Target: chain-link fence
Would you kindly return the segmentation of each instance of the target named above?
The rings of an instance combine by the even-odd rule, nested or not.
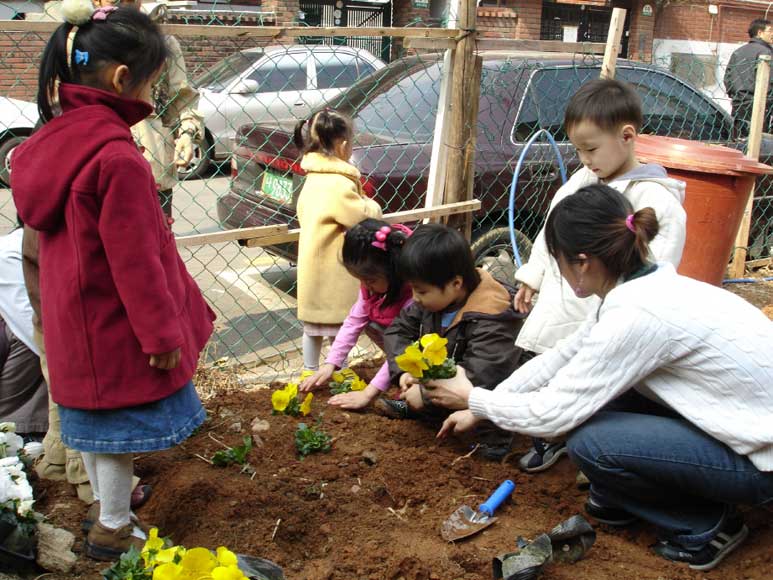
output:
[[[154,94],[159,115],[156,130],[173,138],[184,132],[196,133],[197,145],[192,162],[176,171],[173,158],[160,149],[144,152],[155,161],[159,190],[171,195],[173,230],[177,236],[235,228],[276,224],[297,227],[295,204],[304,179],[291,133],[296,122],[327,106],[352,116],[356,133],[352,163],[361,170],[365,192],[376,198],[386,213],[424,207],[443,69],[442,51],[406,49],[401,38],[298,35],[278,41],[268,36],[250,36],[227,25],[253,22],[259,32],[262,16],[243,14],[226,19],[202,16],[191,23],[211,23],[205,31],[173,28],[181,49]],[[601,58],[588,52],[518,52],[497,50],[480,52],[483,60],[477,122],[473,194],[483,205],[473,218],[472,243],[478,261],[512,283],[514,269],[508,215],[511,185],[519,157],[535,132],[543,128],[553,134],[569,175],[581,165],[561,126],[567,100],[585,81],[600,76]],[[223,359],[249,366],[261,362],[268,375],[298,371],[302,323],[296,319],[295,282],[297,248],[293,242],[249,249],[232,242],[181,248],[182,257],[218,316],[216,331],[206,353],[208,363]],[[634,84],[644,104],[644,132],[743,146],[733,135],[733,121],[718,100],[687,82],[684,64],[620,61],[616,77]],[[32,23],[0,28],[0,136],[1,180],[8,182],[8,160],[14,147],[32,132],[38,119],[34,103],[38,62],[49,31],[31,31]],[[515,193],[515,228],[521,260],[527,259],[531,242],[542,226],[551,197],[561,184],[560,165],[548,141],[538,139],[525,154]],[[750,257],[768,257],[773,245],[773,213],[768,177],[757,186]],[[15,212],[9,189],[0,189],[0,234],[14,228]],[[375,22],[383,27],[392,21],[363,4],[340,25]],[[334,25],[336,10],[304,13],[307,24]]]

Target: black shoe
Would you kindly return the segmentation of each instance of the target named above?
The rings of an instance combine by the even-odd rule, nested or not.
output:
[[[374,408],[376,412],[384,416],[395,419],[406,419],[413,418],[414,414],[409,408],[407,404],[404,400],[400,400],[383,397],[379,397],[374,403]]]
[[[688,549],[668,540],[662,540],[653,546],[653,551],[668,560],[687,563],[692,570],[707,571],[717,566],[722,560],[742,543],[748,535],[749,530],[739,515],[731,516],[720,531],[712,540],[700,547]]]
[[[515,433],[503,430],[488,422],[478,428],[475,439],[479,446],[479,451],[482,457],[488,460],[495,461],[500,461],[510,452]]]
[[[556,463],[560,457],[566,453],[566,442],[549,443],[542,439],[534,438],[532,449],[523,456],[519,461],[519,468],[528,473],[540,472],[546,470]]]
[[[638,518],[625,510],[618,508],[604,506],[597,503],[590,496],[585,504],[585,510],[588,515],[601,523],[616,527],[624,527],[636,522]]]

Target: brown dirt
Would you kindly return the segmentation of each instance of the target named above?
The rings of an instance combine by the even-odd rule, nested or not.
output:
[[[469,441],[435,442],[435,427],[413,421],[394,421],[369,413],[348,413],[325,408],[322,392],[315,401],[313,415],[335,439],[333,451],[298,461],[292,438],[298,419],[270,415],[270,390],[246,392],[231,391],[207,401],[209,418],[203,429],[178,448],[136,459],[136,473],[155,487],[149,502],[137,512],[143,520],[156,525],[177,543],[190,547],[226,545],[239,552],[268,558],[283,566],[288,580],[475,580],[491,578],[491,558],[514,548],[517,535],[531,538],[581,510],[585,495],[574,487],[576,471],[567,459],[543,475],[523,476],[513,465],[490,462],[476,456],[453,462],[470,450]],[[646,526],[621,532],[598,527],[598,540],[586,559],[574,565],[551,565],[543,578],[569,580],[596,580],[637,578],[657,580],[760,579],[773,577],[771,512],[757,509],[746,514],[751,533],[746,545],[712,573],[699,573],[664,561],[647,550],[655,538]],[[513,478],[518,485],[513,502],[500,507],[500,520],[479,536],[454,545],[443,542],[439,534],[440,523],[461,503],[477,504],[505,478]],[[71,530],[77,535],[76,552],[82,547],[79,524],[87,509],[70,495],[65,483],[38,482],[38,507],[55,524]],[[256,474],[240,473],[239,467],[217,468],[201,461],[222,447],[215,439],[231,445],[240,443],[256,416],[271,423],[262,447],[253,449],[248,459]],[[105,566],[80,558],[74,574],[57,578],[94,579]],[[375,465],[365,460],[363,452],[375,453]],[[529,441],[521,437],[517,449],[526,450]]]

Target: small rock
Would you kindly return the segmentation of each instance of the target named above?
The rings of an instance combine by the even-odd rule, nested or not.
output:
[[[37,524],[37,564],[48,571],[66,574],[72,570],[77,560],[77,557],[71,550],[75,540],[75,536],[67,530],[56,528],[50,524],[41,523]]]
[[[361,487],[360,486],[355,484],[351,487],[351,491],[353,494],[357,494],[361,489]]]
[[[242,423],[239,421],[233,423],[229,426],[229,430],[233,432],[240,433],[242,430]]]
[[[266,432],[270,430],[270,423],[267,421],[256,417],[251,424],[251,429],[253,433]]]
[[[329,523],[324,523],[319,527],[319,531],[323,534],[328,535],[332,534],[332,527]]]
[[[253,433],[252,437],[253,441],[254,447],[258,448],[262,448],[264,445],[264,443],[261,437],[257,433]]]
[[[231,500],[233,501],[229,502],[231,507],[235,507],[239,505],[239,501],[235,500]]]
[[[362,453],[362,457],[366,464],[370,465],[374,465],[378,462],[378,457],[376,453],[371,450],[367,450]]]

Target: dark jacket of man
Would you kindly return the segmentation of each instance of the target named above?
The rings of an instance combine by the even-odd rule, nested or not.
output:
[[[728,63],[724,77],[724,84],[728,95],[734,101],[740,101],[753,100],[756,77],[757,58],[761,55],[773,55],[773,47],[760,38],[754,38],[733,53]]]

